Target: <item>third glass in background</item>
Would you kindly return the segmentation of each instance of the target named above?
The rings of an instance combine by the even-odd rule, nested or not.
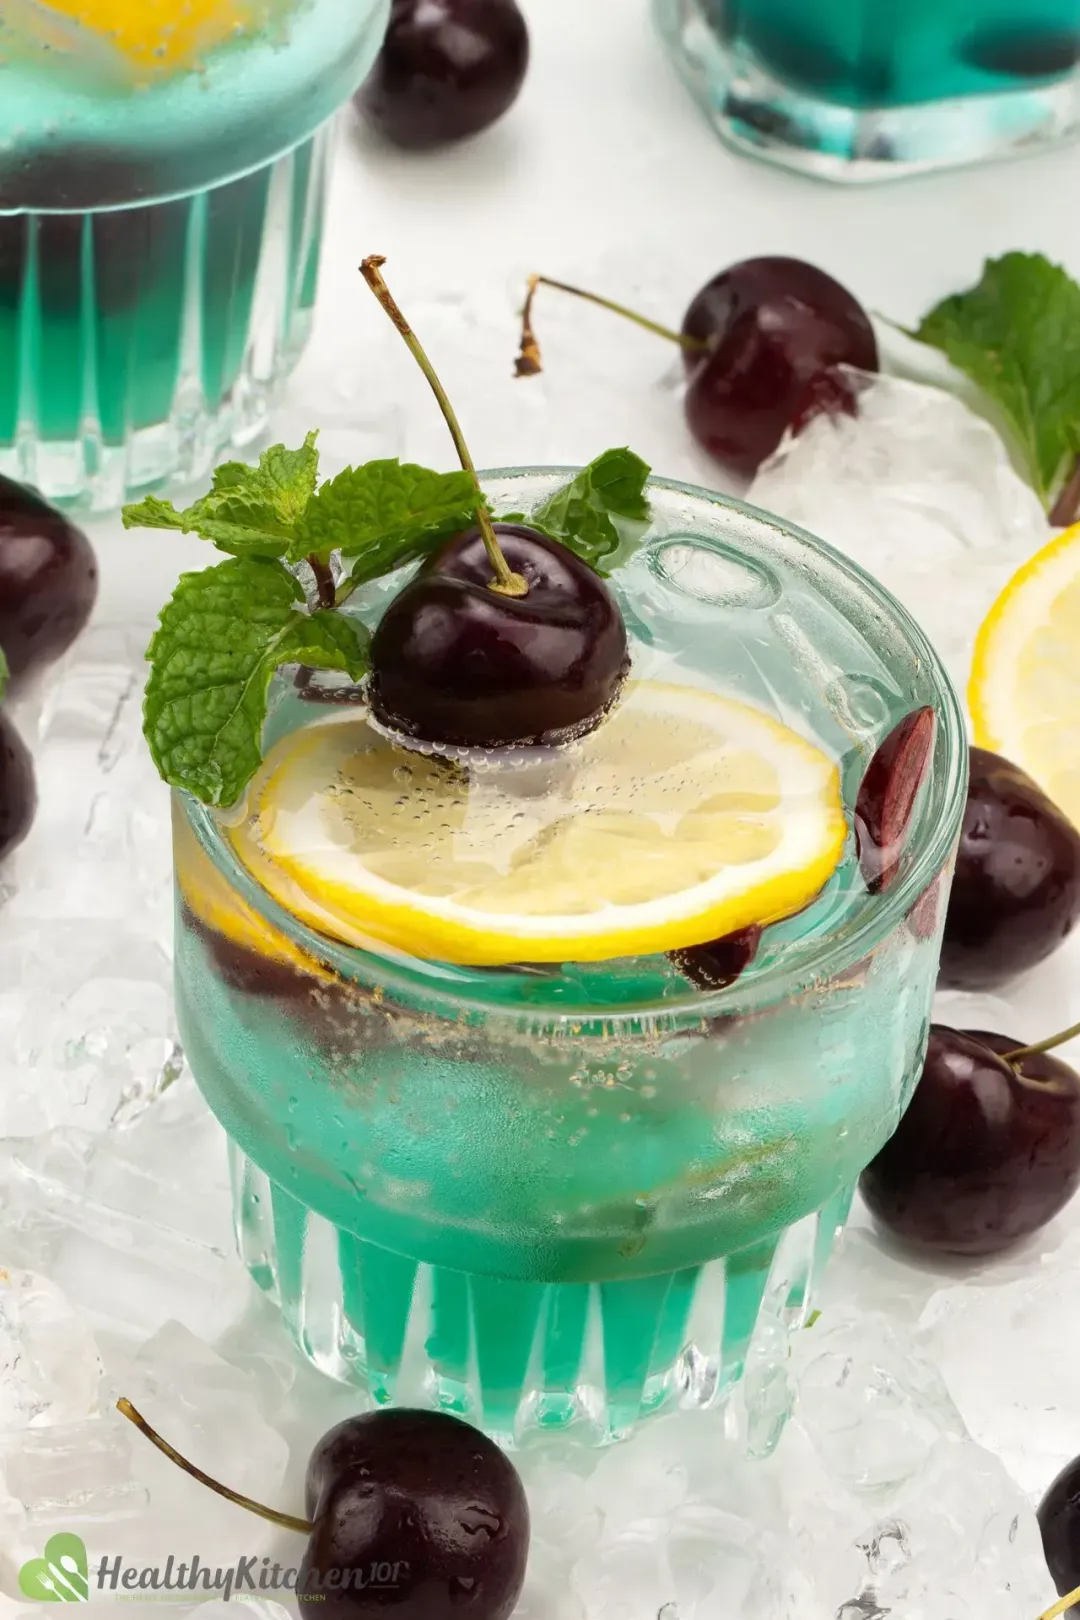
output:
[[[1034,150],[1074,134],[1080,124],[1080,0],[815,0],[653,0],[659,26],[681,72],[723,136],[738,147],[829,179],[862,180]]]

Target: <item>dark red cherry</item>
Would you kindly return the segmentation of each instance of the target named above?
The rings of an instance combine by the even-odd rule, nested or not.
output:
[[[992,989],[1039,964],[1058,948],[1080,919],[1080,833],[1026,773],[992,752],[972,747],[970,783],[953,886],[945,923],[940,983],[957,989]]]
[[[308,1467],[306,1512],[315,1524],[296,1584],[301,1613],[329,1620],[506,1620],[514,1611],[524,1582],[530,1537],[528,1507],[520,1478],[507,1457],[483,1434],[448,1414],[402,1410],[383,1410],[347,1420],[328,1433],[314,1450]]]
[[[925,1065],[910,1106],[896,1132],[863,1174],[859,1187],[872,1213],[890,1232],[914,1246],[962,1254],[991,1254],[1038,1230],[1064,1207],[1080,1185],[1080,1078],[1066,1063],[1049,1053],[1024,1058],[1013,1068],[1002,1055],[1021,1048],[1024,1042],[1002,1035],[932,1026]]]
[[[671,960],[691,981],[696,987],[706,992],[724,989],[735,983],[754,959],[759,948],[763,930],[760,925],[751,925],[705,945],[676,950],[669,953]]]
[[[36,782],[32,759],[28,750],[8,716],[0,711],[0,861],[10,854],[25,838],[30,830],[37,805]]]
[[[396,730],[429,742],[481,747],[559,741],[592,727],[610,707],[629,668],[626,632],[618,602],[598,575],[565,547],[522,525],[494,524],[496,535],[510,569],[527,579],[528,595],[514,599],[491,590],[492,570],[478,527],[450,540],[389,605],[373,636],[370,699],[376,719]]]
[[[362,115],[390,142],[407,149],[428,149],[477,133],[497,121],[517,98],[528,69],[530,45],[526,21],[514,0],[394,0],[388,31],[374,70],[355,98]]]
[[[87,623],[96,600],[98,583],[96,555],[85,535],[39,495],[9,479],[0,476],[0,640],[13,678],[50,664],[68,648]]]
[[[1080,1587],[1080,1456],[1066,1465],[1049,1486],[1039,1506],[1037,1514],[1047,1566],[1059,1596],[1065,1597]],[[1075,1605],[1068,1613],[1075,1616],[1079,1611]]]
[[[936,726],[935,710],[925,706],[905,716],[877,748],[864,775],[857,798],[854,819],[857,851],[863,875],[869,889],[875,894],[887,888],[899,870],[911,817],[930,763]]]
[[[768,256],[737,263],[710,281],[691,302],[683,323],[683,334],[707,342],[707,352],[683,350],[689,378],[685,411],[693,435],[717,460],[750,478],[807,406],[808,388],[821,373],[844,364],[869,372],[878,370],[878,348],[869,317],[851,294],[824,272],[800,260]]]

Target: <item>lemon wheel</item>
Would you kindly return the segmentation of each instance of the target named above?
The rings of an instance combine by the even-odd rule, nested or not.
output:
[[[1002,755],[1029,773],[1070,818],[1080,826],[1080,528],[1077,524],[1043,547],[1009,582],[988,615],[977,638],[968,695],[975,743]]]
[[[229,831],[235,850],[259,883],[295,916],[325,934],[360,948],[387,946],[415,956],[472,965],[599,959],[651,954],[709,941],[753,923],[769,923],[800,910],[819,892],[839,864],[847,833],[836,766],[822,751],[757,709],[697,688],[638,681],[602,726],[570,748],[509,759],[466,762],[401,749],[360,717],[338,716],[285,737],[266,758],[249,792],[246,818]]]

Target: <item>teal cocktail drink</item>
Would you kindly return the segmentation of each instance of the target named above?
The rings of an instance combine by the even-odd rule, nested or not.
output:
[[[261,764],[242,799],[223,812],[176,793],[177,991],[182,1036],[197,1081],[232,1139],[237,1238],[253,1277],[277,1298],[300,1347],[321,1368],[386,1402],[434,1404],[465,1415],[509,1444],[547,1427],[611,1439],[670,1402],[704,1406],[724,1398],[754,1354],[806,1320],[813,1288],[862,1170],[895,1127],[921,1067],[967,771],[962,713],[936,655],[900,607],[866,575],[813,539],[719,495],[651,480],[649,526],[610,579],[629,634],[631,677],[601,725],[559,746],[488,750],[424,747],[387,729],[361,700],[342,703],[290,673],[276,680]],[[868,876],[863,785],[885,758],[900,722],[933,711],[932,747],[887,878]],[[735,875],[747,875],[747,907],[724,912],[740,931],[714,948],[675,949],[689,910]],[[493,511],[534,514],[571,474],[529,471],[489,474],[482,482]],[[358,590],[348,609],[376,626],[404,575]]]
[[[56,497],[104,508],[119,505],[127,491],[206,472],[223,444],[258,433],[275,389],[299,356],[310,326],[321,241],[329,140],[325,122],[359,84],[378,50],[388,0],[5,0],[0,18],[0,469]]]
[[[830,178],[860,180],[1028,150],[1073,134],[1080,125],[1080,0],[927,0],[670,0],[654,0],[658,21],[679,66],[721,132],[736,145]]]

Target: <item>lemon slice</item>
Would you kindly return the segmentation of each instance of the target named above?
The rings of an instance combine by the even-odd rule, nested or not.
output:
[[[140,66],[149,69],[190,65],[201,51],[212,48],[232,36],[249,30],[261,17],[265,18],[266,0],[47,0],[47,8],[102,37]]]
[[[229,832],[241,861],[277,900],[305,923],[352,946],[388,946],[418,957],[476,965],[529,961],[603,960],[685,947],[798,912],[819,892],[839,863],[847,832],[836,766],[816,747],[756,709],[696,688],[641,682],[630,685],[618,709],[593,733],[568,749],[465,767],[446,758],[403,750],[356,716],[340,716],[292,734],[271,751],[251,786],[246,819]]]
[[[1080,826],[1080,528],[1079,524],[1061,534],[1036,554],[1008,583],[988,615],[978,635],[968,693],[975,743],[1001,754],[1028,772],[1072,820]]]

